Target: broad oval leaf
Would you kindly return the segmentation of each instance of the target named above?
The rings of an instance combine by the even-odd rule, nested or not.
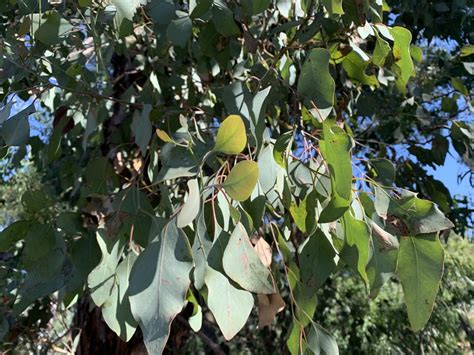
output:
[[[253,161],[243,161],[236,164],[233,168],[224,182],[222,186],[231,198],[238,201],[244,201],[249,198],[257,182],[259,173],[258,170],[258,164]]]
[[[245,324],[249,316],[253,306],[254,300],[252,295],[248,291],[236,289],[224,275],[210,267],[206,267],[205,281],[208,291],[207,303],[209,308],[213,314],[216,321],[226,340],[232,339],[242,328]]]
[[[422,329],[429,319],[431,314],[441,278],[443,273],[444,251],[437,234],[432,234],[404,237],[401,238],[399,255],[398,260],[398,270],[400,279],[403,289],[405,302],[407,307],[408,317],[413,331],[418,331]]]
[[[216,142],[215,146],[213,150],[219,152],[226,154],[233,155],[241,153],[244,149],[247,143],[247,139],[246,134],[245,125],[242,119],[239,115],[230,115],[222,122],[218,130],[216,138]]]
[[[232,233],[224,252],[222,261],[224,270],[229,277],[238,284],[245,289],[252,292],[259,293],[270,294],[275,292],[270,271],[262,263],[258,254],[253,247],[243,225],[239,222]]]

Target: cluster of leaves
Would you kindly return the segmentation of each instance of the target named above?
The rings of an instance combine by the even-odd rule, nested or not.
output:
[[[2,307],[5,329],[34,302],[57,291],[64,306],[69,308],[87,293],[101,310],[108,327],[128,341],[139,326],[149,353],[161,353],[166,345],[172,321],[187,303],[194,308],[188,324],[197,332],[202,326],[203,311],[211,313],[226,340],[233,338],[245,325],[257,298],[260,327],[267,326],[287,304],[293,318],[287,342],[290,352],[338,353],[337,343],[328,331],[314,320],[317,292],[332,273],[347,267],[362,279],[371,296],[375,297],[384,283],[396,272],[402,285],[411,329],[421,330],[430,317],[442,275],[444,254],[438,232],[454,227],[435,204],[403,188],[413,184],[410,180],[398,184],[395,166],[385,155],[377,137],[399,130],[398,139],[416,137],[417,130],[406,121],[393,129],[389,120],[378,119],[372,103],[362,113],[367,89],[392,97],[410,95],[420,53],[406,27],[383,25],[388,6],[380,1],[247,1],[199,0],[187,2],[159,1],[66,1],[56,6],[47,1],[7,1],[1,15],[0,92],[5,102],[0,113],[0,155],[11,162],[28,150],[37,169],[43,173],[48,189],[28,190],[21,198],[28,215],[0,233],[2,253],[22,245],[17,255],[24,278],[20,281],[7,275]],[[31,135],[28,117],[37,109],[36,103],[15,114],[10,113],[15,97],[32,97],[54,115],[52,135],[45,140]],[[452,144],[461,155],[471,155],[470,129],[465,123],[451,120]],[[438,133],[439,155],[446,156],[448,141]],[[470,94],[459,79],[456,87],[467,101]],[[471,46],[461,55],[472,56]],[[57,207],[67,201],[68,211]],[[435,153],[436,165],[444,162]],[[368,127],[361,120],[370,117]]]

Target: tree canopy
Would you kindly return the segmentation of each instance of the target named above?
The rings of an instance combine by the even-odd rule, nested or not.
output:
[[[454,155],[467,167],[463,178],[472,178],[472,84],[474,57],[471,6],[468,1],[296,0],[195,0],[189,1],[147,0],[7,0],[0,12],[0,171],[5,182],[30,165],[41,180],[18,197],[25,211],[0,233],[0,247],[6,267],[2,271],[1,335],[11,334],[18,322],[40,301],[56,296],[62,307],[73,307],[88,296],[101,310],[104,321],[120,338],[129,341],[139,327],[149,354],[164,352],[174,318],[186,307],[192,309],[186,321],[196,333],[209,316],[228,341],[244,327],[255,307],[258,311],[259,327],[270,326],[283,308],[290,311],[292,322],[285,335],[289,353],[338,353],[337,340],[316,321],[317,293],[332,273],[348,272],[363,283],[368,295],[374,299],[386,282],[401,282],[410,328],[417,333],[429,320],[443,273],[444,256],[443,241],[452,229],[463,235],[471,228],[470,208],[465,196],[451,196],[449,188],[426,172],[444,164],[447,154]],[[26,100],[20,111],[15,104]]]

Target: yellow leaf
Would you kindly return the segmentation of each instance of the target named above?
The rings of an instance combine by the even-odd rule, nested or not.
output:
[[[239,115],[230,115],[222,122],[218,130],[215,144],[214,151],[232,155],[238,154],[242,152],[246,146],[247,140],[244,122]]]
[[[172,138],[164,131],[160,129],[157,128],[156,131],[157,136],[164,142],[170,143],[168,142],[173,142]]]
[[[226,179],[222,185],[229,196],[235,200],[240,201],[244,201],[249,198],[257,182],[258,176],[258,164],[253,161],[241,161],[235,165]]]

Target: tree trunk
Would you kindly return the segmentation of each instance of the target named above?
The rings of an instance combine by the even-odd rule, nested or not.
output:
[[[76,312],[73,323],[73,329],[75,329],[75,335],[80,334],[80,338],[79,343],[76,349],[76,354],[81,355],[95,355],[99,354],[114,355],[112,354],[121,355],[133,354],[140,355],[146,355],[147,352],[142,340],[142,336],[139,328],[130,341],[126,342],[120,339],[107,325],[104,321],[102,315],[100,308],[93,305],[88,296],[84,294],[79,300],[77,305]]]

